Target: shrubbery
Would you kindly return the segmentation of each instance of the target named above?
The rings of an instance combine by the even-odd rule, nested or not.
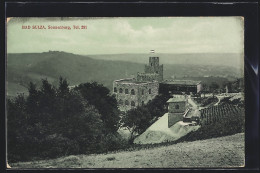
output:
[[[81,154],[101,152],[121,148],[124,143],[116,133],[118,126],[117,107],[115,98],[108,95],[108,89],[95,83],[84,85],[89,86],[98,86],[95,93],[92,91],[93,96],[89,97],[88,93],[83,94],[81,91],[85,89],[83,85],[80,89],[69,90],[67,81],[61,78],[57,88],[52,85],[46,80],[42,80],[42,84],[39,89],[31,82],[29,86],[29,96],[20,95],[13,99],[8,99],[7,104],[7,123],[8,135],[7,140],[8,162],[23,161],[40,158],[50,158],[73,154]],[[92,100],[104,98],[99,104]],[[106,114],[100,110],[101,107],[106,109]]]
[[[202,97],[198,98],[193,98],[199,105],[200,103],[200,106],[204,107],[209,105],[212,104],[216,103],[218,100],[218,98],[214,97],[207,97],[205,98]]]

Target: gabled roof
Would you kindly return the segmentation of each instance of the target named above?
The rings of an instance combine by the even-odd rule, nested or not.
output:
[[[167,102],[167,103],[178,102],[184,102],[187,100],[183,97],[173,97],[175,98],[170,98]]]

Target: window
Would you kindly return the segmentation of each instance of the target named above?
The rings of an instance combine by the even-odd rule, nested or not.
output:
[[[119,93],[122,93],[123,91],[123,89],[121,87],[119,90]]]
[[[135,90],[133,88],[131,91],[131,95],[135,95]]]
[[[123,105],[123,102],[120,98],[119,103],[119,105]]]
[[[142,107],[144,105],[144,101],[142,101],[141,105],[142,103]]]
[[[115,86],[114,88],[114,92],[117,92],[117,88]]]
[[[142,89],[142,95],[144,95],[144,89]]]
[[[175,109],[179,109],[179,105],[175,105]]]
[[[129,94],[129,93],[128,89],[125,89],[125,94]]]
[[[151,94],[151,89],[149,89],[149,94]]]
[[[127,99],[125,102],[125,105],[129,105],[129,101]]]
[[[131,101],[131,106],[135,106],[135,102],[133,101]]]

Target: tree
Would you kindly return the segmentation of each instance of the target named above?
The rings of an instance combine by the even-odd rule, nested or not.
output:
[[[26,151],[23,146],[26,144],[26,132],[27,126],[26,128],[27,123],[26,122],[29,117],[26,113],[26,101],[24,97],[24,95],[18,95],[16,98],[7,100],[7,129],[8,127],[7,134],[7,143],[8,161],[11,162],[17,159],[21,159],[21,155],[25,154]],[[18,154],[16,153],[20,153],[20,154]]]
[[[159,117],[163,115],[163,114],[167,112],[167,102],[170,97],[169,95],[164,94],[161,94],[157,95],[154,99],[147,103],[147,105],[145,105],[148,109],[152,117]]]
[[[35,84],[31,82],[30,81],[28,88],[29,95],[28,96],[26,100],[26,108],[28,115],[29,117],[30,115],[30,122],[27,123],[34,124],[36,122],[36,118],[38,113],[39,101],[39,92],[38,92],[36,84]]]
[[[202,90],[203,96],[205,99],[205,95],[208,89],[208,88],[207,84],[203,83],[202,86]]]
[[[150,121],[152,118],[152,117],[148,109],[149,108],[142,106],[144,107],[138,107],[134,109],[129,110],[122,118],[122,126],[128,128],[128,129],[130,132],[131,133],[130,142],[133,142],[133,140],[136,134],[140,134],[146,130],[150,125]]]
[[[61,76],[59,79],[59,83],[58,94],[60,97],[66,97],[69,93],[69,84],[65,78],[64,80]]]
[[[211,93],[212,91],[213,97],[214,99],[215,94],[217,91],[218,88],[219,90],[219,84],[215,83],[217,82],[212,82],[210,86],[209,86]]]
[[[60,82],[57,88],[46,80],[48,79],[43,79],[40,88],[37,88],[35,84],[30,83],[28,88],[29,92],[29,96],[25,99],[24,95],[20,95],[13,99],[8,99],[7,104],[8,142],[8,160],[11,161],[29,160],[35,157],[43,158],[50,157],[57,157],[66,154],[94,153],[99,146],[99,149],[107,148],[103,139],[104,124],[102,120],[99,111],[84,98],[81,93],[75,90],[69,90],[67,80],[60,77]],[[94,94],[92,98],[96,98]]]
[[[118,108],[116,99],[114,95],[110,95],[109,89],[105,87],[101,84],[99,84],[96,82],[91,82],[93,83],[88,83],[80,84],[79,86],[75,87],[75,90],[80,92],[83,97],[83,98],[87,100],[89,104],[93,105],[98,111],[101,114],[101,118],[104,124],[106,131],[105,130],[106,133],[113,132],[113,133],[117,131],[119,127],[119,110]]]

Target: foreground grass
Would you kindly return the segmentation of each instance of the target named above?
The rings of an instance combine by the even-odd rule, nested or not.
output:
[[[128,152],[130,151],[124,151],[105,154],[79,155],[74,155],[57,159],[28,162],[9,163],[12,168],[170,168],[193,167],[240,167],[244,165],[244,133],[240,133],[234,135],[210,139],[190,142],[186,142],[163,146],[148,149],[144,149]]]

